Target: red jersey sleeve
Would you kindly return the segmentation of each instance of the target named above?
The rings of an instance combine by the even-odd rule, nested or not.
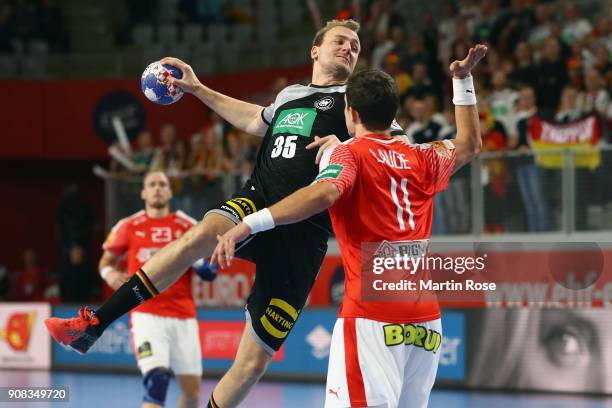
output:
[[[128,225],[129,223],[125,221],[121,221],[117,224],[116,224],[108,235],[103,245],[103,249],[106,251],[109,251],[117,255],[120,255],[128,251],[129,242]]]
[[[341,197],[350,191],[355,183],[357,176],[358,165],[353,154],[350,150],[348,146],[344,144],[340,144],[329,150],[324,153],[319,166],[319,173],[314,182],[321,182],[325,181],[333,183],[338,189]]]
[[[456,161],[456,150],[454,144],[449,140],[442,140],[418,145],[420,152],[424,157],[427,168],[431,175],[434,184],[435,192],[440,192],[446,189],[447,186],[454,169]]]

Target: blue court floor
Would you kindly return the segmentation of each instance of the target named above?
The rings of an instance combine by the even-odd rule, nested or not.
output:
[[[44,408],[51,407],[66,408],[70,407],[81,408],[138,408],[141,400],[141,379],[135,375],[124,375],[33,371],[0,371],[0,387],[15,386],[65,386],[69,388],[70,402],[64,403],[48,403],[44,402],[30,403],[15,402],[9,403],[0,403],[0,407],[17,408]],[[434,390],[430,400],[429,408],[580,408],[593,408],[612,407],[612,399],[580,397],[576,396],[544,394],[520,394],[482,393],[457,390]],[[324,402],[324,384],[285,383],[281,382],[261,382],[253,391],[241,406],[247,408],[315,408],[322,407]],[[176,407],[178,395],[177,385],[173,382],[168,394],[167,407]],[[202,384],[202,396],[208,396],[212,390],[216,381],[206,379]]]

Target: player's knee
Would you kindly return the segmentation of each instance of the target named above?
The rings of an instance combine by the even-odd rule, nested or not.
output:
[[[166,397],[171,375],[169,369],[162,367],[158,367],[148,371],[144,376],[143,381],[145,392],[143,401],[163,406],[165,402]]]

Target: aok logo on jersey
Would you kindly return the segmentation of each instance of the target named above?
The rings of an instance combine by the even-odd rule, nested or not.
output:
[[[294,135],[298,135],[310,137],[313,124],[317,114],[316,109],[312,108],[296,108],[294,109],[283,110],[279,115],[275,123],[273,130],[273,135],[281,133],[289,133]]]

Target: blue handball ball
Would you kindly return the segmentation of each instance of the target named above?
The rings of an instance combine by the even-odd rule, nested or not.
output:
[[[170,76],[180,79],[182,78],[182,72],[176,68],[168,64],[162,65],[158,60],[147,66],[142,75],[141,80],[141,89],[145,96],[152,102],[163,105],[168,105],[177,102],[184,95],[184,91],[178,86],[164,83],[165,79]]]

